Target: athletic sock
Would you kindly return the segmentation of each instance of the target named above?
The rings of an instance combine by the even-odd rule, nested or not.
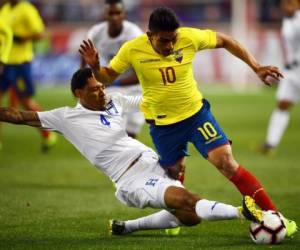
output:
[[[277,147],[288,125],[290,116],[288,111],[283,111],[279,109],[275,109],[272,114],[270,119],[266,140],[266,144],[272,147]]]
[[[40,132],[43,138],[47,138],[45,139],[49,138],[50,134],[50,132],[45,130],[40,130]]]
[[[158,212],[150,215],[133,220],[131,220],[125,221],[125,227],[127,232],[129,233],[134,231],[141,230],[159,229],[174,228],[179,226],[183,224],[174,216],[174,215],[169,212],[165,210],[162,210]]]
[[[206,200],[207,199],[202,199],[197,202],[195,208],[196,213],[198,217],[204,220],[214,221],[217,220],[227,220],[241,218],[241,216],[237,207],[219,202]]]
[[[241,193],[243,196],[247,195],[253,198],[258,206],[262,209],[265,210],[272,210],[276,211],[276,207],[275,206],[272,202],[268,195],[264,190],[259,181],[248,171],[241,166],[240,165],[234,176],[230,179],[235,185]]]

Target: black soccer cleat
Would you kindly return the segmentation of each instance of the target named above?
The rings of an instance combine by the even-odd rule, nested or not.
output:
[[[117,220],[111,219],[113,220],[109,220],[109,233],[112,235],[124,235],[129,233],[127,232],[125,226],[125,222],[123,221]]]

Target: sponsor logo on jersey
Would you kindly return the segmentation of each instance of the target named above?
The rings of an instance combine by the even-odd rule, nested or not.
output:
[[[107,114],[112,115],[116,115],[120,113],[118,111],[112,100],[106,105],[106,110],[105,110]]]
[[[144,59],[140,61],[141,64],[146,63],[157,62],[161,60],[157,58],[158,59],[153,59],[155,58],[151,59]]]

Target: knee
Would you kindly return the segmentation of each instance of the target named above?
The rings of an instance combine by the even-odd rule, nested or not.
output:
[[[181,197],[180,202],[180,209],[183,210],[193,212],[195,211],[195,206],[197,202],[197,201],[201,198],[197,196],[190,193],[191,192],[186,191]]]
[[[282,111],[286,111],[290,109],[293,105],[290,101],[280,101],[278,104],[278,109]]]

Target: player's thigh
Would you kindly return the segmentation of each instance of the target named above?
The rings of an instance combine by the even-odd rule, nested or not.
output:
[[[201,154],[205,158],[207,158],[209,152],[219,147],[230,143],[227,137],[223,131],[221,127],[215,118],[210,110],[210,104],[205,100],[204,103],[200,113],[199,113],[197,118],[190,133],[190,141],[194,144],[196,148]]]
[[[117,185],[116,197],[124,204],[131,207],[146,208],[144,207],[161,208],[167,208],[165,201],[165,193],[169,186],[183,187],[179,181],[170,179],[166,176],[159,175],[154,173],[146,173],[135,176],[133,179],[126,181],[119,185]]]
[[[277,90],[276,96],[278,101],[288,101],[295,104],[296,103],[299,101],[300,95],[300,81],[299,76],[300,72],[289,72],[286,77],[281,80]]]
[[[181,126],[181,124],[175,124],[177,125],[158,126],[150,125],[150,134],[152,138],[153,142],[160,157],[160,161],[161,166],[165,167],[172,166],[179,160],[184,157],[188,155],[188,150],[187,146],[188,140],[189,128],[185,126]]]

